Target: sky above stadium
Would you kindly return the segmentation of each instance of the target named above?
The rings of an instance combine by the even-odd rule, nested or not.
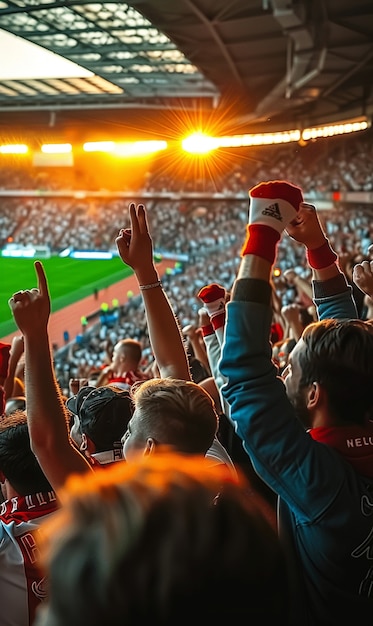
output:
[[[0,80],[12,80],[33,79],[54,78],[91,77],[93,73],[70,61],[52,52],[48,51],[41,47],[0,29]]]

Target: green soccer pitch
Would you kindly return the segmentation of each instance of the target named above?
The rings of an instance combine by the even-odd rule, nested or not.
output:
[[[41,259],[46,273],[51,299],[52,313],[92,294],[95,289],[101,290],[133,274],[133,270],[124,264],[118,256],[107,260],[80,260],[54,256],[47,259]],[[37,287],[37,280],[34,265],[35,259],[0,257],[0,338],[6,336],[17,329],[8,303],[9,298],[17,291]]]

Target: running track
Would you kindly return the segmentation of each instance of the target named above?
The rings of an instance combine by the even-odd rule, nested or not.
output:
[[[71,341],[82,331],[81,322],[81,317],[89,315],[99,310],[102,303],[106,303],[111,304],[113,299],[118,299],[120,305],[127,303],[127,293],[131,290],[135,296],[140,294],[136,276],[131,276],[111,286],[99,291],[97,299],[93,294],[71,305],[51,314],[49,324],[49,333],[51,345],[55,345],[60,348],[64,345],[63,334],[67,329]],[[167,268],[173,265],[173,261],[167,260],[157,264],[157,269],[161,278],[163,276]],[[5,343],[11,343],[14,336],[20,333],[16,331],[0,339]],[[97,323],[97,317],[88,324],[87,328],[96,323]]]

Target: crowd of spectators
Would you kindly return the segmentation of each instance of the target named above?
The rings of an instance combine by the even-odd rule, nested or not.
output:
[[[220,615],[212,587],[223,585],[222,614],[229,617],[241,583],[240,601],[235,604],[237,615],[261,623],[269,619],[285,626],[301,623],[330,626],[357,615],[366,618],[371,612],[369,537],[372,482],[371,457],[371,388],[373,264],[373,227],[371,206],[333,204],[321,211],[312,206],[326,189],[336,192],[348,185],[368,192],[371,178],[367,169],[352,166],[343,143],[345,172],[340,172],[329,155],[319,155],[307,171],[300,156],[283,149],[267,152],[277,158],[252,164],[251,172],[240,163],[227,175],[217,198],[215,184],[198,179],[184,188],[205,193],[199,197],[162,197],[157,185],[166,193],[175,189],[167,176],[147,176],[143,189],[133,190],[133,198],[76,197],[4,197],[0,221],[2,244],[47,245],[56,254],[67,248],[111,250],[133,269],[141,295],[116,293],[115,316],[99,309],[96,321],[60,346],[50,346],[47,327],[51,309],[47,278],[41,261],[35,263],[37,289],[18,291],[8,300],[20,333],[10,346],[0,344],[0,388],[5,417],[0,429],[0,480],[2,484],[3,580],[12,588],[9,562],[23,581],[17,592],[23,603],[11,602],[11,613],[38,617],[35,626],[87,618],[96,625],[109,616],[114,622],[127,610],[129,623],[145,616],[164,626],[176,620],[187,582],[197,563],[200,578],[189,593],[194,599],[201,595],[204,616]],[[43,517],[47,518],[49,588],[45,592],[42,571],[16,537],[31,537]],[[29,468],[28,479],[13,470],[9,451],[17,435]],[[132,594],[120,588],[129,571],[136,572]],[[169,258],[169,270],[159,277],[155,258]],[[205,461],[226,468],[207,478]],[[282,514],[287,537],[272,534]],[[258,180],[290,179],[294,184],[273,181],[252,187],[254,173]],[[368,160],[372,150],[361,140],[355,160],[358,165],[363,147]],[[247,544],[240,532],[239,518],[252,532]],[[179,548],[193,545],[194,564]],[[175,526],[174,540],[164,530],[164,520]],[[194,467],[181,460],[191,454],[199,456]],[[175,455],[156,461],[166,445]],[[21,516],[21,525],[9,530],[13,514]],[[120,415],[119,434],[108,435]],[[197,535],[211,515],[208,534]],[[146,595],[149,605],[141,600],[146,571]],[[187,525],[178,514],[178,506],[186,511]],[[43,593],[50,600],[37,612]],[[160,584],[154,592],[153,566]],[[15,402],[22,401],[21,412],[13,413]],[[193,609],[183,616],[189,624]],[[28,563],[22,571],[13,564]],[[248,608],[245,593],[253,595]],[[329,161],[328,174],[320,165]]]
[[[215,199],[206,197],[197,199],[148,197],[146,204],[155,250],[158,254],[170,256],[170,271],[163,279],[176,314],[182,326],[198,324],[198,301],[195,295],[204,284],[219,279],[226,289],[230,289],[237,269],[242,227],[246,221],[248,208],[247,190],[256,174],[262,179],[286,178],[302,185],[310,202],[314,192],[320,193],[327,188],[341,188],[341,179],[347,177],[347,172],[367,172],[369,168],[361,169],[357,164],[362,160],[367,164],[372,155],[368,136],[336,140],[334,148],[318,150],[319,143],[306,149],[316,154],[307,170],[300,148],[295,150],[288,147],[267,148],[267,159],[256,162],[240,159],[224,177],[222,192],[232,193],[233,197]],[[3,197],[0,218],[0,237],[3,246],[8,241],[23,245],[48,245],[53,253],[59,253],[67,248],[80,249],[111,250],[115,253],[114,241],[119,228],[127,226],[128,198],[24,197]],[[62,387],[66,391],[69,376],[87,376],[104,365],[112,348],[119,339],[131,337],[142,341],[145,365],[151,358],[141,298],[127,298],[126,294],[117,293],[120,304],[120,315],[110,318],[103,316],[83,334],[72,338],[68,346],[59,347],[54,356]],[[327,210],[319,212],[328,236],[340,253],[346,271],[366,257],[373,235],[370,205],[341,205],[335,203]],[[289,240],[280,244],[274,280],[280,304],[286,306],[293,302],[296,291],[294,283],[285,277],[287,270],[292,270],[304,280],[309,281],[310,275],[299,248]],[[144,183],[146,193],[170,191],[170,177],[147,174]],[[20,176],[7,177],[2,173],[2,186],[22,187],[36,185],[42,180],[46,184],[46,177],[39,177],[36,183],[29,171],[24,179]],[[333,151],[340,157],[339,166],[333,165]],[[173,265],[179,260],[178,271],[173,271]],[[55,179],[63,186],[62,176]],[[215,192],[214,186],[205,186]]]

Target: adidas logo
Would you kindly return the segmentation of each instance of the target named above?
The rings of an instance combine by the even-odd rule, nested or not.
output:
[[[282,221],[283,220],[278,203],[273,203],[275,204],[270,205],[267,207],[262,211],[262,215],[265,216],[271,217],[277,219],[278,221]]]

